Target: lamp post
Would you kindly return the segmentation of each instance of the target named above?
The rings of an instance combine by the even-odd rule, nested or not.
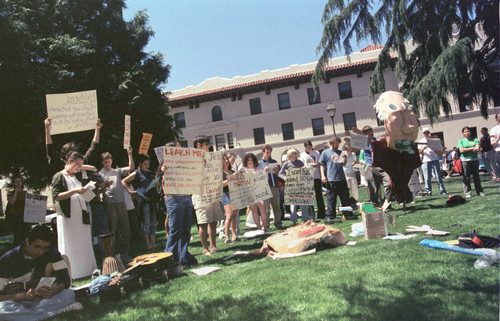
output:
[[[337,109],[332,102],[330,102],[327,107],[326,111],[329,116],[330,117],[332,122],[333,132],[334,136],[336,136],[334,121],[335,116],[336,112],[336,108]]]

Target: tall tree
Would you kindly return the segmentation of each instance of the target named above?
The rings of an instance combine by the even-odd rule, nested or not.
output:
[[[499,79],[498,69],[499,55],[499,27],[498,22],[499,0],[328,0],[321,20],[324,25],[323,36],[316,52],[322,52],[312,79],[315,86],[324,78],[324,70],[333,54],[343,51],[347,56],[352,53],[351,41],[369,40],[381,45],[383,37],[382,32],[386,33],[387,39],[381,52],[370,83],[369,93],[372,100],[374,95],[385,91],[384,70],[392,67],[402,82],[400,90],[417,109],[423,109],[424,114],[432,121],[436,121],[441,109],[447,116],[451,111],[451,100],[469,99],[480,107],[483,117],[488,118],[488,104],[492,102],[498,105]]]
[[[123,0],[0,0],[0,113],[2,138],[0,142],[0,174],[5,175],[15,172],[21,172],[31,187],[40,188],[46,185],[50,178],[45,156],[43,120],[46,116],[45,94],[60,93],[97,89],[99,116],[104,126],[101,132],[101,151],[112,151],[116,164],[127,158],[122,146],[124,114],[132,116],[132,146],[137,149],[143,132],[153,133],[152,146],[160,145],[179,136],[168,113],[167,101],[160,87],[168,78],[170,66],[164,64],[161,53],[146,53],[145,48],[154,33],[148,25],[148,18],[145,12],[140,12],[130,21],[124,21],[122,15],[125,4]],[[54,145],[59,146],[68,141],[80,143],[84,148],[90,144],[93,132],[53,135]]]

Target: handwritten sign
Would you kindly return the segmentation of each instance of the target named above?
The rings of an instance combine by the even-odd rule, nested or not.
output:
[[[140,144],[139,151],[138,153],[141,154],[147,155],[151,141],[153,135],[149,133],[143,133],[143,137]]]
[[[228,177],[228,182],[231,204],[233,210],[246,207],[252,205],[256,203],[254,199],[254,173],[246,173],[242,172]]]
[[[430,149],[434,151],[440,152],[443,151],[443,147],[439,138],[427,138],[427,144]]]
[[[294,168],[286,171],[285,189],[284,202],[287,205],[314,205],[314,168]]]
[[[350,142],[351,148],[356,149],[366,149],[368,146],[368,136],[366,135],[359,134],[352,132],[350,134]]]
[[[26,193],[25,200],[24,213],[24,217],[23,219],[25,223],[41,223],[45,222],[46,211],[47,207],[47,196],[30,194],[31,193]]]
[[[254,199],[255,203],[271,198],[272,198],[272,195],[270,187],[268,181],[267,177],[267,173],[263,171],[259,171],[261,172],[254,173],[254,187],[253,191],[254,195]]]
[[[219,203],[222,198],[222,188],[223,190],[222,182],[223,164],[222,160],[223,152],[218,150],[217,152],[205,153],[205,165],[203,171],[202,191],[200,200],[201,204],[206,204],[208,205],[218,201]]]
[[[202,179],[205,155],[205,151],[199,149],[176,147],[163,147],[163,160],[167,168],[163,176],[163,190],[165,194],[178,195],[182,195],[201,194],[202,186]]]
[[[123,148],[127,150],[130,145],[131,129],[131,119],[129,115],[125,115],[124,126],[124,137]]]
[[[69,133],[94,129],[98,118],[97,99],[96,89],[95,90],[87,91],[59,94],[46,94],[47,114],[52,120],[51,134]]]
[[[158,160],[159,164],[163,164],[163,150],[164,146],[159,146],[161,147],[155,147],[154,150]]]

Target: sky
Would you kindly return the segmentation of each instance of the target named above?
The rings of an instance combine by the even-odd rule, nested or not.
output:
[[[130,20],[139,10],[145,10],[149,17],[149,24],[155,34],[145,50],[149,52],[162,52],[165,63],[171,66],[171,72],[167,82],[162,89],[170,91],[196,85],[207,79],[215,77],[230,78],[258,73],[264,70],[271,70],[285,68],[293,64],[303,64],[317,61],[319,57],[316,53],[316,49],[321,39],[323,28],[321,20],[326,0],[141,0],[127,0],[126,4],[128,8],[124,11],[124,20]],[[370,44],[366,42],[359,45],[352,44],[355,52]]]

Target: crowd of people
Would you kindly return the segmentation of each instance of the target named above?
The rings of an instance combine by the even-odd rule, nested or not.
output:
[[[314,149],[310,141],[304,142],[304,152],[289,148],[279,164],[272,156],[273,147],[267,143],[262,149],[262,156],[260,160],[251,152],[240,159],[231,152],[224,154],[222,160],[222,199],[210,203],[202,202],[200,195],[175,195],[161,189],[161,179],[166,167],[163,163],[156,172],[150,169],[151,161],[148,155],[138,155],[136,169],[132,148],[127,148],[128,162],[127,167],[113,168],[113,155],[108,152],[99,153],[99,140],[102,123],[97,121],[93,141],[85,154],[81,154],[73,143],[64,144],[58,154],[51,140],[51,118],[45,121],[47,160],[54,172],[51,188],[57,214],[57,250],[50,248],[47,232],[34,232],[22,221],[25,195],[22,177],[12,176],[11,190],[8,194],[7,219],[14,234],[15,248],[0,258],[0,291],[10,279],[21,275],[3,267],[14,255],[30,255],[33,244],[39,240],[44,247],[32,256],[41,257],[50,252],[54,258],[56,270],[67,270],[68,266],[60,261],[60,255],[67,256],[72,279],[88,277],[104,258],[104,250],[99,236],[110,232],[116,236],[115,251],[125,263],[131,261],[129,256],[131,238],[141,234],[148,252],[164,250],[157,247],[155,238],[158,222],[160,203],[164,203],[166,212],[165,226],[167,237],[165,251],[172,253],[176,265],[195,266],[199,262],[189,251],[192,220],[196,220],[204,256],[217,252],[217,224],[222,222],[226,245],[239,241],[239,208],[232,207],[228,179],[238,172],[266,172],[272,197],[248,206],[247,215],[251,215],[257,229],[270,231],[272,207],[274,229],[283,229],[284,213],[289,212],[292,225],[298,224],[299,205],[284,206],[287,170],[295,168],[313,168],[316,209],[310,205],[300,205],[302,221],[321,219],[330,222],[338,216],[337,196],[340,200],[342,219],[350,219],[359,199],[358,180],[354,166],[361,167],[370,201],[379,206],[386,201],[392,201],[391,178],[382,168],[373,166],[372,144],[355,154],[350,145],[334,135],[328,142],[328,147],[320,153]],[[484,196],[479,176],[479,153],[494,182],[499,180],[498,165],[500,150],[500,113],[495,116],[498,124],[488,133],[487,128],[482,128],[480,141],[473,136],[469,127],[462,128],[463,137],[449,153],[429,148],[426,141],[432,137],[428,128],[422,130],[423,138],[417,142],[422,161],[422,170],[426,196],[432,194],[432,177],[436,178],[440,194],[447,194],[441,172],[445,171],[449,176],[454,169],[462,174],[465,197],[471,197],[471,175],[477,195]],[[207,152],[211,149],[209,137],[201,135],[194,138],[193,147]],[[378,139],[369,125],[361,129],[370,142]],[[57,282],[64,285],[51,294],[62,293],[67,286],[67,275]],[[167,146],[181,146],[174,141]],[[326,205],[323,197],[326,192]]]

